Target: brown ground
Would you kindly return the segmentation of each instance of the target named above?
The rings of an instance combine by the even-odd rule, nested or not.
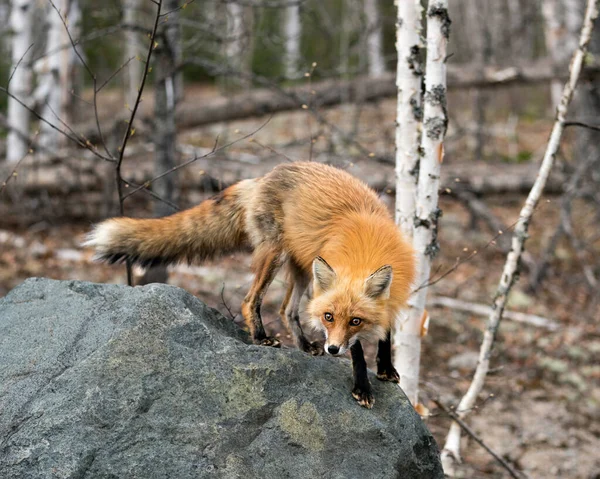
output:
[[[598,295],[587,288],[581,276],[579,263],[569,245],[561,244],[547,280],[536,294],[527,291],[528,276],[525,271],[511,296],[510,309],[546,316],[560,323],[561,327],[556,333],[508,321],[502,323],[492,361],[493,372],[488,379],[475,411],[467,420],[489,445],[532,478],[600,478],[600,349]],[[39,223],[26,228],[0,229],[0,297],[29,276],[45,276],[58,279],[77,279],[101,282],[125,283],[125,269],[90,263],[91,252],[80,250],[78,244],[89,225]],[[485,321],[482,317],[436,308],[431,311],[430,335],[425,338],[422,356],[422,398],[433,414],[426,422],[442,446],[450,421],[427,399],[437,394],[447,405],[455,405],[468,386],[474,367]],[[440,234],[442,250],[432,269],[438,276],[451,268],[458,257],[464,257],[476,249],[479,253],[432,287],[432,293],[489,304],[498,281],[505,256],[493,245],[486,247],[493,233],[472,227],[468,213],[461,205],[444,198]],[[180,286],[239,322],[239,304],[251,281],[248,256],[238,255],[214,263],[191,268],[178,267],[171,274],[171,284]],[[278,116],[272,119],[261,139],[293,159],[305,158],[308,153],[307,139],[313,136],[317,139],[314,152],[323,155],[327,149],[344,149],[347,155],[357,154],[352,148],[318,135],[321,128],[301,112]],[[374,151],[393,151],[391,129],[380,132],[376,126],[393,124],[393,101],[365,109],[358,120],[366,125],[360,136]],[[464,439],[462,477],[477,478],[507,477],[505,473],[487,453],[471,440]],[[543,202],[537,211],[527,248],[534,260],[552,235],[558,220],[558,203],[551,198]],[[212,148],[216,134],[233,137],[235,130],[250,131],[259,121],[249,120],[235,125],[218,125],[181,133],[180,140],[185,143]],[[538,152],[544,144],[550,125],[548,121],[525,121],[519,127],[519,137],[515,141],[517,151]],[[289,338],[276,315],[284,290],[284,282],[278,277],[264,300],[265,327],[289,344]],[[506,224],[514,224],[523,198],[486,198],[487,203]],[[271,153],[253,143],[244,142],[232,148],[232,155],[248,154],[244,172],[250,177],[262,166],[256,163]],[[448,162],[469,161],[466,137],[453,126],[449,133]],[[577,229],[596,238],[592,244],[598,254],[598,237],[588,219],[586,204],[575,209]],[[498,169],[507,142],[506,138],[490,138],[486,153]],[[341,122],[352,118],[353,110],[342,107],[329,112],[330,121]],[[220,165],[204,162],[201,168],[211,168],[210,173],[217,177]],[[195,175],[200,165],[187,170]],[[456,123],[469,123],[466,115]]]

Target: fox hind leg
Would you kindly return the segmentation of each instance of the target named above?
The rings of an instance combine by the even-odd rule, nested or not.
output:
[[[323,355],[323,344],[319,342],[310,342],[305,335],[300,322],[299,308],[302,297],[309,284],[310,279],[300,268],[290,261],[289,267],[290,269],[290,277],[291,293],[290,298],[286,297],[287,305],[284,299],[285,309],[285,321],[292,333],[295,341],[298,348],[314,356]],[[290,290],[288,287],[288,294]]]
[[[256,250],[253,259],[253,268],[255,271],[255,278],[251,287],[242,304],[242,314],[251,332],[254,343],[269,346],[280,347],[281,343],[278,339],[271,337],[267,337],[262,321],[260,312],[263,298],[266,292],[282,263],[282,253],[276,249],[264,245]]]
[[[388,381],[396,383],[400,383],[400,378],[398,373],[392,363],[391,333],[388,331],[387,335],[385,340],[380,340],[378,344],[377,363],[377,379],[384,381]]]

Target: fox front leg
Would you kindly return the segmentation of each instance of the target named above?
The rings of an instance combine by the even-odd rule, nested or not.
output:
[[[400,379],[399,375],[392,363],[391,333],[388,331],[387,335],[385,340],[380,340],[378,344],[377,365],[377,377],[379,380],[399,383]]]
[[[354,386],[352,391],[352,395],[360,405],[369,409],[373,407],[375,400],[373,396],[371,387],[367,373],[367,365],[364,356],[363,350],[360,341],[356,341],[354,345],[351,348],[352,364],[353,368]]]

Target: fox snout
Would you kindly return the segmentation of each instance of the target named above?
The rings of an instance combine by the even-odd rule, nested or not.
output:
[[[329,354],[333,356],[340,356],[344,354],[348,349],[348,345],[339,345],[331,344],[327,342],[326,344],[325,342],[324,350]]]
[[[327,348],[327,352],[332,355],[336,355],[339,353],[340,349],[338,346],[333,345],[329,345]]]

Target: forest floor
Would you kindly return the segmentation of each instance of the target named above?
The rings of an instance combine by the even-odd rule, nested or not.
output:
[[[600,343],[598,292],[592,292],[581,279],[580,262],[569,246],[560,244],[546,279],[535,293],[528,289],[529,271],[526,266],[509,302],[509,309],[543,316],[561,324],[556,331],[506,320],[502,323],[492,358],[492,369],[476,407],[467,421],[488,445],[533,478],[600,478]],[[0,226],[0,297],[30,276],[125,284],[125,268],[92,263],[92,252],[78,246],[91,223],[47,222],[26,226]],[[422,399],[432,414],[425,421],[442,447],[450,421],[430,400],[436,397],[453,407],[466,391],[477,362],[477,354],[487,318],[437,307],[430,308],[431,324],[422,349]],[[491,240],[496,233],[474,225],[466,208],[448,197],[442,197],[443,216],[440,225],[441,252],[432,267],[434,279],[450,272],[432,286],[430,294],[458,298],[469,302],[490,304],[506,257]],[[180,286],[241,325],[240,304],[252,279],[249,256],[239,254],[199,266],[178,266],[171,269],[169,283]],[[314,138],[315,157],[340,148],[340,141],[332,141],[320,126],[300,111],[273,117],[265,131],[271,135],[263,141],[293,159],[301,159],[309,150],[306,145]],[[490,167],[499,170],[537,156],[544,145],[551,123],[547,120],[529,122],[520,126],[518,140],[514,128],[507,132],[501,129],[489,132],[486,149]],[[393,129],[379,131],[377,124],[393,125],[393,100],[365,107],[360,112],[342,107],[328,110],[328,119],[341,126],[353,121],[369,126],[361,130],[361,140],[374,151],[393,151]],[[536,260],[547,243],[559,220],[560,209],[554,198],[545,198],[536,211],[527,246],[529,259]],[[180,142],[210,149],[219,134],[221,145],[228,138],[253,130],[265,120],[252,120],[226,125],[214,125],[181,133]],[[507,474],[476,442],[464,437],[462,474],[465,478],[501,478]],[[267,330],[291,347],[290,337],[276,314],[285,291],[285,278],[277,276],[264,301],[263,315]],[[266,168],[261,156],[272,155],[268,147],[246,142],[230,148],[242,161],[246,177],[258,175]],[[470,129],[471,119],[458,117],[451,126],[447,147],[449,161],[468,163],[461,153],[472,147],[467,136],[459,132]],[[515,224],[523,196],[486,197],[486,204],[505,225]],[[589,223],[585,204],[574,209],[576,227],[585,229]],[[207,160],[186,171],[192,175],[207,170],[213,177],[218,166]],[[373,347],[368,347],[369,365],[373,367]],[[455,267],[457,259],[473,255],[470,259]],[[211,93],[197,92],[195,101]],[[135,211],[135,215],[149,215],[150,211]],[[515,106],[503,100],[509,110]],[[151,101],[144,107],[151,111]],[[289,161],[280,155],[279,161]]]

